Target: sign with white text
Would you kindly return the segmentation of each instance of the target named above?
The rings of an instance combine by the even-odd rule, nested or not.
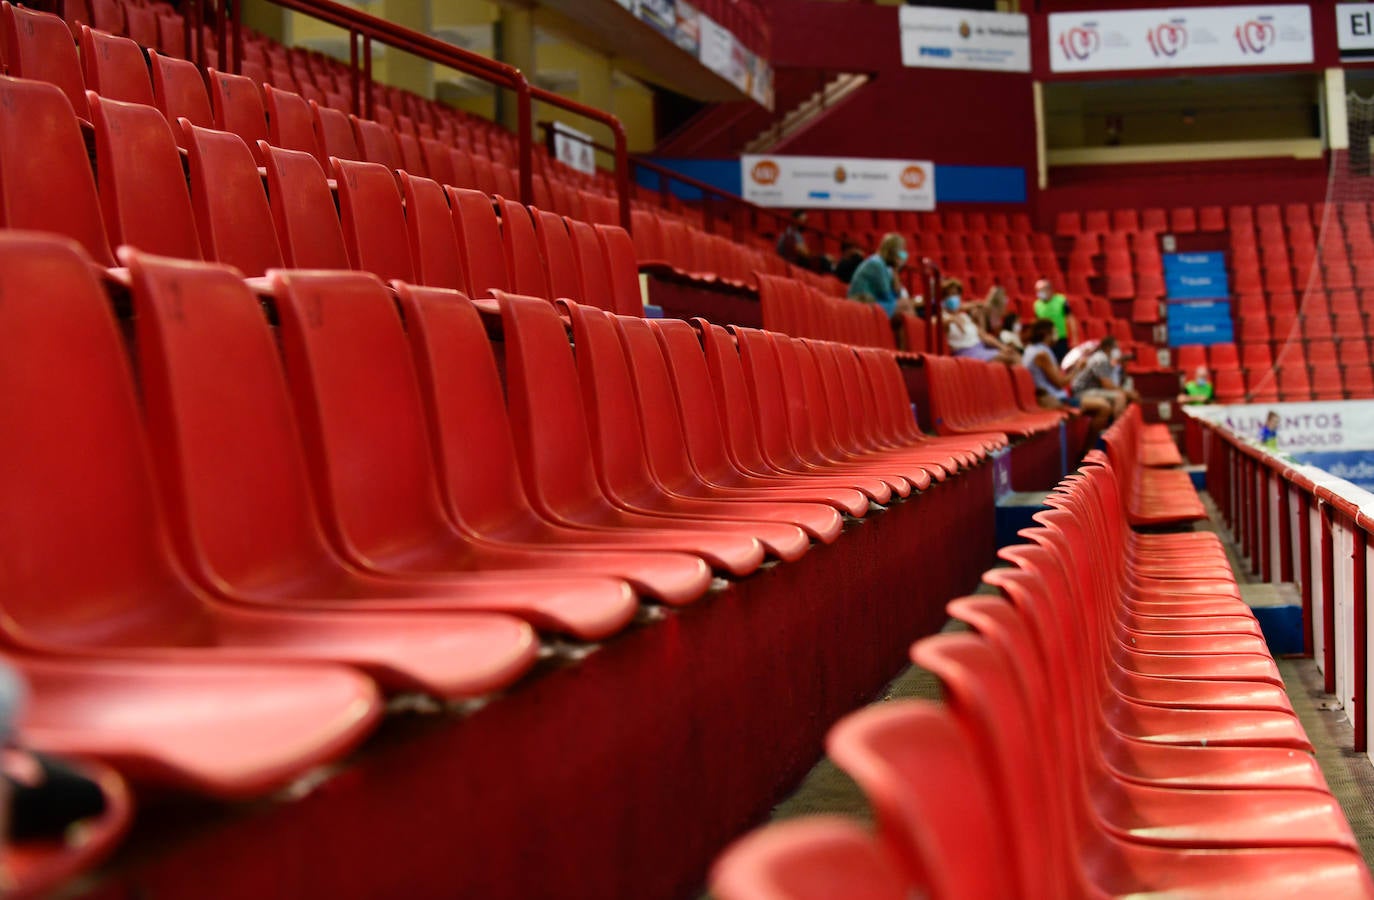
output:
[[[596,175],[595,154],[591,143],[592,137],[561,122],[554,121],[553,128],[554,154],[556,159],[576,170],[589,175]]]
[[[1314,57],[1310,10],[1307,5],[1284,5],[1180,8],[1062,13],[1049,15],[1050,60],[1052,72],[1073,72],[1216,67],[1241,67],[1311,63]]]
[[[974,11],[916,6],[902,6],[899,11],[902,60],[904,66],[1024,72],[1030,72],[1030,44],[1028,18],[1025,14]]]
[[[758,205],[771,207],[916,210],[933,210],[935,206],[934,165],[928,161],[823,157],[745,155],[741,157],[743,193],[745,199]]]
[[[1354,61],[1374,59],[1374,5],[1366,3],[1339,3],[1334,6],[1337,19],[1337,35],[1341,61]]]

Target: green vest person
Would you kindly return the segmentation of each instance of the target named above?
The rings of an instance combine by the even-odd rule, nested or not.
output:
[[[1035,283],[1036,297],[1034,304],[1034,312],[1037,318],[1052,321],[1055,326],[1056,340],[1051,347],[1058,360],[1062,361],[1072,345],[1077,343],[1077,323],[1069,307],[1067,298],[1061,293],[1053,292],[1049,280],[1041,279]]]

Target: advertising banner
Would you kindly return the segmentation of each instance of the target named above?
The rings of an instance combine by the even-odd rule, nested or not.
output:
[[[1202,300],[1194,301],[1170,302],[1167,307],[1167,320],[1168,342],[1171,347],[1194,344],[1205,345],[1233,342],[1233,323],[1231,318],[1229,301],[1221,300]]]
[[[824,157],[746,155],[741,157],[743,197],[756,205],[773,207],[915,210],[934,210],[935,204],[934,165],[927,161]]]
[[[1226,272],[1225,252],[1217,251],[1204,252],[1167,253],[1162,256],[1165,274],[1192,274]]]
[[[637,17],[649,24],[669,38],[674,38],[677,21],[677,17],[675,9],[675,0],[636,0],[635,4]]]
[[[734,37],[728,30],[704,13],[699,15],[700,53],[700,62],[709,69],[724,76],[730,70]]]
[[[1229,296],[1229,281],[1225,271],[1202,271],[1196,272],[1165,272],[1166,295],[1170,300],[1185,299],[1202,299],[1223,298]]]
[[[1028,18],[1024,14],[974,11],[916,6],[902,6],[899,11],[902,60],[904,66],[1022,72],[1030,72],[1030,44]]]
[[[553,126],[554,154],[556,159],[573,168],[588,175],[596,175],[595,151],[590,144],[591,136],[569,126],[562,122],[554,121]]]
[[[1374,7],[1367,3],[1339,3],[1334,6],[1337,19],[1337,35],[1341,61],[1365,61],[1374,59]]]
[[[695,57],[699,57],[701,37],[700,30],[700,14],[696,7],[685,0],[678,0],[675,6],[676,22],[674,33],[674,39],[678,46]]]
[[[1313,452],[1374,450],[1374,401],[1326,401],[1322,402],[1254,404],[1196,407],[1189,408],[1188,412],[1224,425],[1243,437],[1256,438],[1268,412],[1273,411],[1279,413],[1278,450],[1296,456]],[[1319,466],[1341,477],[1347,476]]]
[[[1061,13],[1049,15],[1050,60],[1052,72],[1112,71],[1149,69],[1257,66],[1310,63],[1314,59],[1310,10],[1307,5],[1283,5],[1179,8]]]

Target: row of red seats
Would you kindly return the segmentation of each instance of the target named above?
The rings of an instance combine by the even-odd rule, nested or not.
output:
[[[948,610],[973,633],[930,637],[912,647],[912,660],[941,680],[945,703],[910,701],[873,707],[844,719],[829,733],[829,755],[860,785],[876,815],[877,836],[839,817],[804,819],[764,829],[728,849],[713,869],[712,892],[723,900],[800,900],[850,894],[895,900],[915,894],[964,898],[1152,895],[1372,897],[1374,886],[1347,821],[1327,787],[1252,613],[1241,599],[1221,541],[1206,532],[1139,534],[1130,530],[1120,499],[1131,461],[1114,451],[1108,464],[1100,456],[1051,495],[1024,545],[1002,550],[1008,565],[983,576],[1003,596],[956,599]],[[1109,438],[1126,439],[1129,428],[1109,432]]]
[[[1057,214],[1054,231],[1056,235],[1069,236],[1084,234],[1103,235],[1115,232],[1138,232],[1188,234],[1198,232],[1221,232],[1226,230],[1226,220],[1221,206],[1207,206],[1197,209],[1190,207],[1177,207],[1167,210],[1160,208],[1149,208],[1142,210],[1127,208],[1112,210],[1065,211]]]
[[[177,144],[186,150],[186,130],[176,125],[183,117],[193,125],[235,133],[244,140],[258,165],[267,165],[260,145],[265,141],[279,148],[310,153],[326,168],[331,158],[372,162],[446,184],[511,198],[518,194],[513,147],[488,135],[489,144],[470,135],[456,112],[431,116],[439,125],[395,115],[378,106],[377,121],[365,119],[248,77],[209,70],[204,80],[193,63],[152,52],[146,57],[134,41],[80,26],[81,54],[77,53],[63,22],[56,17],[7,4],[0,11],[0,30],[12,36],[11,73],[60,86],[82,120],[91,118],[86,88],[103,98],[157,107],[171,124]],[[585,189],[597,185],[538,150],[532,182],[536,207],[593,224],[619,224],[619,205],[604,193]],[[713,235],[712,240],[723,245],[721,266],[751,271],[768,265],[772,255]],[[662,213],[649,213],[655,224]]]
[[[1279,343],[1277,356],[1268,343],[1218,344],[1208,347],[1188,345],[1177,348],[1177,367],[1187,374],[1204,365],[1217,369],[1231,368],[1263,369],[1272,367],[1276,362],[1298,361],[1310,365],[1334,363],[1349,367],[1367,365],[1373,360],[1368,343],[1362,334],[1336,341],[1289,342]]]
[[[1309,366],[1301,362],[1291,363],[1280,359],[1276,367],[1226,368],[1216,370],[1213,377],[1216,401],[1224,403],[1329,400],[1350,400],[1374,398],[1374,370],[1368,362],[1346,365],[1331,363],[1315,363]]]
[[[0,270],[7,302],[0,306],[0,409],[5,503],[0,539],[27,562],[0,572],[1,644],[36,683],[26,740],[35,747],[105,758],[139,782],[223,797],[256,796],[346,752],[370,731],[382,711],[376,687],[458,698],[490,693],[522,677],[536,657],[539,634],[601,641],[631,622],[639,596],[668,604],[691,604],[707,591],[712,570],[743,577],[771,556],[790,560],[839,535],[842,519],[954,476],[1006,442],[1000,433],[930,438],[916,430],[892,355],[742,329],[620,316],[562,301],[577,346],[575,359],[559,309],[547,301],[497,292],[505,349],[504,390],[478,309],[459,292],[384,283],[366,273],[278,270],[254,289],[229,268],[120,250],[128,269],[135,371],[95,267],[71,241],[10,230],[0,232]],[[91,720],[80,711],[95,704],[118,713]]]
[[[1265,316],[1279,314],[1297,314],[1301,305],[1302,312],[1313,315],[1329,315],[1345,317],[1348,322],[1374,315],[1374,289],[1361,289],[1349,288],[1325,290],[1318,285],[1311,285],[1300,293],[1289,291],[1264,292],[1260,291],[1237,292],[1234,298],[1234,309],[1237,314]]]
[[[946,210],[927,212],[884,210],[813,210],[807,215],[817,226],[841,234],[864,232],[937,233],[946,232],[979,234],[984,233],[1034,235],[1034,230],[1028,214],[1022,213],[989,213]]]
[[[1351,342],[1358,344],[1366,340],[1367,332],[1363,316],[1348,314],[1330,316],[1318,311],[1312,314],[1276,313],[1267,315],[1250,310],[1236,312],[1236,336],[1240,343],[1261,343],[1295,341],[1311,343],[1322,342]]]
[[[767,330],[800,337],[839,341],[851,345],[873,347],[896,351],[896,343],[891,321],[883,308],[877,305],[828,295],[800,281],[759,274],[757,280],[763,327]],[[916,349],[924,349],[926,344],[919,344]]]

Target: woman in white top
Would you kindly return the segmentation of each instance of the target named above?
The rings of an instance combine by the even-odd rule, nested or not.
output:
[[[970,314],[962,309],[962,283],[957,279],[950,278],[942,283],[942,305],[947,331],[947,339],[950,352],[955,356],[973,358],[985,361],[995,361],[1014,366],[1019,360],[1018,355],[980,327]]]

